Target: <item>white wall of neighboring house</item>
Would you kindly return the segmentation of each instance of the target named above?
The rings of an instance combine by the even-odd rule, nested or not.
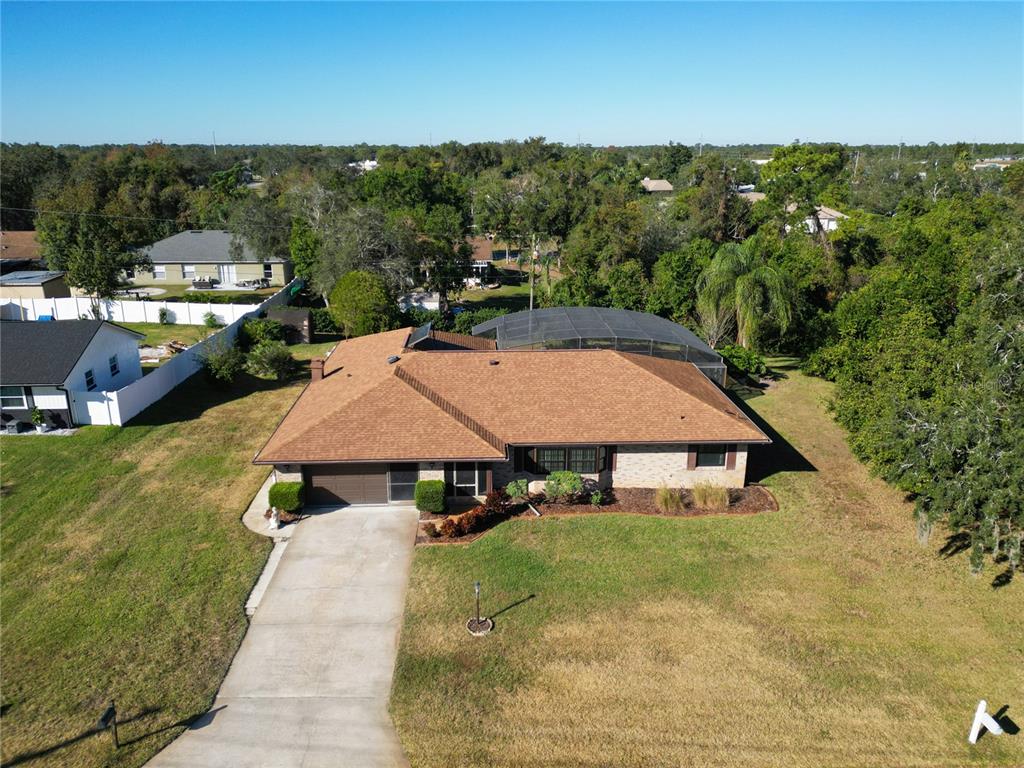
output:
[[[99,329],[70,373],[64,383],[65,390],[86,391],[85,371],[93,370],[96,390],[117,390],[142,377],[142,373],[138,346],[139,338],[135,335],[103,324]],[[119,372],[115,375],[111,374],[109,357],[117,355]]]
[[[56,387],[33,386],[29,388],[34,401],[34,405],[42,410],[62,410],[68,408],[65,392]]]

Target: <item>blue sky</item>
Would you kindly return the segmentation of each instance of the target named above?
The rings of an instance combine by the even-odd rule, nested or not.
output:
[[[777,142],[831,140],[850,142],[1017,141],[1024,139],[1024,3],[837,3],[519,4],[25,3],[0,4],[0,136],[6,141],[57,143],[142,142],[208,143],[214,130],[220,143],[416,143],[505,139],[541,135],[551,140],[596,144]]]

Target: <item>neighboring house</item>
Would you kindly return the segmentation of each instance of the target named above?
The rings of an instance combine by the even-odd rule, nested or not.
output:
[[[75,392],[108,391],[121,389],[142,376],[138,344],[143,335],[109,322],[96,319],[40,322],[0,321],[0,415],[5,426],[12,422],[30,423],[32,409],[38,406],[49,426],[66,427],[74,424],[72,400]]]
[[[559,309],[511,314],[505,328],[494,327],[497,339],[408,328],[342,341],[325,360],[313,360],[311,382],[253,461],[274,467],[279,480],[304,480],[309,505],[409,503],[419,479],[446,479],[449,497],[477,497],[520,477],[538,487],[551,471],[572,469],[599,487],[690,487],[702,481],[728,487],[744,486],[748,446],[771,441],[697,365],[716,372],[722,361],[709,347],[681,344],[669,321],[635,312],[586,308]],[[525,335],[504,330],[545,326],[546,332],[528,334],[533,349],[513,348]],[[558,348],[558,342],[579,333],[572,348]],[[586,326],[596,315],[605,325]]]
[[[646,177],[640,182],[645,192],[651,193],[672,192],[673,188],[672,184],[668,181],[663,179],[651,179]]]
[[[972,165],[972,169],[975,171],[990,169],[997,169],[1002,171],[1014,164],[1017,160],[1015,158],[1007,156],[992,158],[987,158],[977,162]]]
[[[814,206],[817,214],[817,222],[813,216],[809,216],[805,218],[804,223],[805,230],[811,234],[816,234],[820,231],[829,232],[836,230],[839,226],[839,222],[843,219],[850,218],[846,215],[827,206]],[[787,213],[793,214],[797,209],[797,205],[793,203],[786,206]],[[786,231],[791,230],[787,225]]]
[[[72,295],[65,281],[63,272],[57,271],[37,271],[18,271],[0,275],[0,298],[66,298]]]
[[[348,163],[348,167],[357,171],[361,174],[375,170],[378,166],[378,161],[374,159],[365,160]]]
[[[6,274],[16,271],[27,271],[43,269],[43,264],[40,245],[36,238],[36,231],[0,231],[0,274]]]
[[[752,190],[741,190],[737,192],[738,197],[742,198],[752,204],[765,199],[766,195],[765,193]]]
[[[232,252],[233,233],[225,230],[190,230],[173,235],[143,249],[153,265],[151,271],[138,271],[127,276],[137,285],[190,284],[197,280],[207,281],[216,280],[219,288],[234,287],[241,283],[266,279],[271,286],[285,286],[293,277],[291,264],[285,257],[275,257],[268,260],[258,257],[248,244],[243,242],[237,260]]]

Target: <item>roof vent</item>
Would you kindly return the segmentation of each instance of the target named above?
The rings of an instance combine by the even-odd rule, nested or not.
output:
[[[389,364],[393,364],[399,361],[401,357],[396,355],[392,355],[387,358],[388,365]]]
[[[495,366],[499,365],[499,360],[493,359],[492,358],[489,362],[490,367],[491,366]]]

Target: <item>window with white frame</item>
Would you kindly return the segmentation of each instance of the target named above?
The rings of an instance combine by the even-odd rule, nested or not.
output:
[[[24,388],[19,386],[4,386],[0,388],[0,408],[12,410],[13,409],[27,409],[27,400]]]
[[[118,358],[116,354],[112,356],[108,359],[110,371],[111,376],[115,376],[119,374],[119,369]]]
[[[263,265],[263,277],[266,279],[273,279],[273,267],[272,263],[264,262]]]
[[[162,265],[153,265],[153,275],[154,279],[166,279],[166,267]]]
[[[183,278],[190,280],[195,279],[196,275],[196,269],[195,265],[186,265],[188,264],[182,266],[183,272]]]
[[[85,371],[84,378],[87,391],[91,391],[95,390],[96,386],[94,374],[93,369],[88,369],[90,370]]]

